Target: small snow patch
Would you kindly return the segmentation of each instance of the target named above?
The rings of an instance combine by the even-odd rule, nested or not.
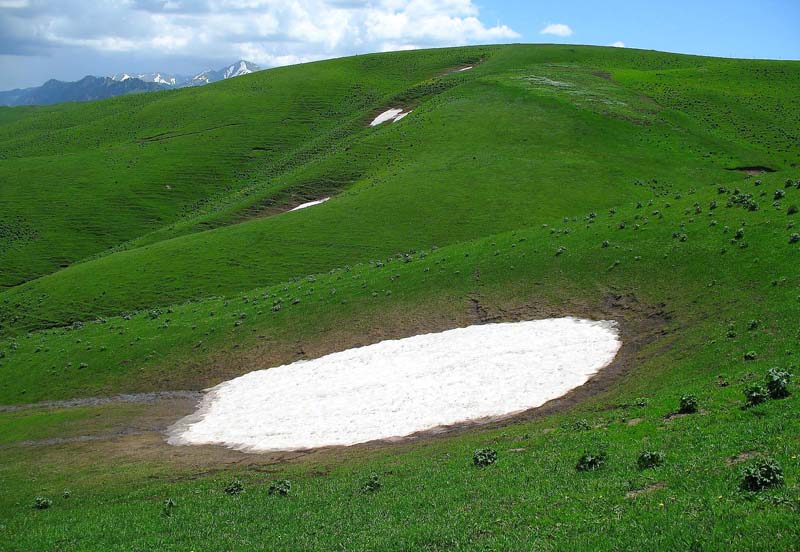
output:
[[[198,411],[170,427],[168,442],[175,445],[216,444],[247,451],[294,450],[361,443],[375,440],[398,438],[459,423],[498,418],[537,407],[581,385],[613,360],[621,345],[615,322],[563,318],[479,325],[382,342],[276,368],[255,371],[212,388],[201,403]]]
[[[370,126],[376,126],[388,121],[396,122],[400,120],[410,113],[411,111],[406,112],[401,108],[392,108],[382,113],[375,118],[370,124]]]
[[[290,210],[290,212],[299,210],[324,203],[330,199],[330,197],[325,197],[325,198],[318,200],[307,202],[300,205]]]

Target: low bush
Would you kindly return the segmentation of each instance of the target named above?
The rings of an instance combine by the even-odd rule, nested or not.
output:
[[[797,205],[792,205],[788,207],[787,212],[788,215],[793,215],[799,212],[797,211],[799,210]]]
[[[789,239],[789,243],[792,244],[799,242],[800,242],[800,234],[796,233],[794,233],[790,235]]]
[[[585,419],[577,419],[572,425],[572,429],[576,431],[583,431],[591,429],[589,422]]]
[[[473,454],[473,464],[478,467],[485,467],[490,465],[496,463],[498,456],[497,451],[491,448],[483,448],[481,449],[477,449]]]
[[[665,460],[665,454],[660,451],[643,451],[639,456],[637,460],[637,465],[640,470],[643,470],[657,467],[663,465]]]
[[[791,373],[777,368],[772,368],[768,370],[766,378],[766,386],[770,397],[774,399],[780,399],[788,397],[791,394],[788,388],[791,377]]]
[[[372,493],[376,492],[380,490],[382,486],[380,479],[377,473],[372,473],[368,478],[363,484],[360,490],[364,493]]]
[[[579,471],[595,471],[606,465],[607,461],[607,455],[605,451],[597,451],[599,452],[585,453],[583,454],[576,465],[576,469]]]
[[[679,413],[684,414],[689,414],[694,413],[698,411],[698,400],[696,396],[692,394],[682,395],[680,399],[679,409]]]
[[[769,392],[762,384],[753,384],[745,388],[744,392],[745,396],[746,404],[749,407],[757,405],[767,401],[769,398]]]
[[[242,483],[239,479],[235,479],[225,487],[224,492],[230,495],[236,495],[241,493],[244,491],[244,487]]]
[[[34,509],[42,510],[50,508],[52,504],[52,502],[49,498],[38,496],[34,498]]]
[[[162,513],[162,517],[171,517],[173,508],[176,506],[176,502],[172,498],[168,498],[163,502]]]
[[[744,468],[739,486],[741,490],[752,492],[757,492],[765,489],[782,485],[784,481],[784,477],[782,468],[774,459],[768,458],[763,458]]]
[[[743,357],[745,361],[752,361],[756,360],[758,356],[756,352],[754,351],[749,351],[745,353]]]
[[[288,480],[276,480],[271,482],[268,491],[268,495],[273,495],[288,496],[291,491],[291,482]]]

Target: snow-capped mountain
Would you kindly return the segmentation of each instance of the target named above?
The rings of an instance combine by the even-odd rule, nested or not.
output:
[[[194,76],[191,81],[192,86],[202,85],[256,72],[262,70],[259,66],[251,62],[241,60],[229,66],[218,70],[206,70]]]
[[[109,77],[113,80],[121,82],[134,78],[147,82],[160,84],[175,87],[180,83],[188,81],[188,77],[180,75],[166,74],[157,72],[155,73],[131,74],[127,73],[116,74]]]
[[[113,75],[111,78],[116,81],[124,81],[131,78],[136,78],[146,82],[161,84],[171,87],[176,88],[191,86],[199,86],[255,72],[261,70],[259,66],[249,61],[241,60],[231,65],[217,70],[206,70],[194,76],[190,76],[158,72],[138,74],[124,73]]]

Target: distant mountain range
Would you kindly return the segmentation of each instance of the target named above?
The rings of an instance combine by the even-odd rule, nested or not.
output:
[[[241,60],[231,65],[218,70],[208,70],[192,76],[158,72],[154,73],[134,74],[127,73],[117,74],[110,77],[112,79],[119,82],[125,82],[132,79],[138,79],[147,83],[155,83],[171,88],[177,88],[203,85],[218,81],[259,71],[262,69],[259,66],[249,61]]]
[[[69,101],[89,101],[103,99],[121,95],[203,85],[255,72],[261,70],[260,66],[247,61],[241,60],[233,64],[218,70],[206,70],[194,76],[189,76],[158,72],[154,73],[138,74],[123,73],[107,77],[87,76],[77,82],[67,82],[51,79],[41,86],[0,92],[0,105],[5,106],[38,105],[59,103]]]

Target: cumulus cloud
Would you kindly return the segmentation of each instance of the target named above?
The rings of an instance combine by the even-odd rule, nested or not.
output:
[[[57,4],[46,0],[0,0],[0,57],[66,55],[89,57],[128,53],[128,58],[162,60],[162,66],[169,66],[170,60],[164,58],[203,60],[209,64],[245,58],[266,67],[366,52],[507,41],[520,35],[504,24],[488,25],[481,20],[478,6],[471,0],[106,0],[102,1],[60,0]],[[145,67],[118,67],[131,72]]]
[[[623,48],[625,47],[625,43],[621,41],[617,41],[609,45],[613,47]]]
[[[573,34],[573,30],[566,24],[557,23],[555,24],[549,24],[539,32],[542,34],[553,35],[561,37],[568,37]]]

